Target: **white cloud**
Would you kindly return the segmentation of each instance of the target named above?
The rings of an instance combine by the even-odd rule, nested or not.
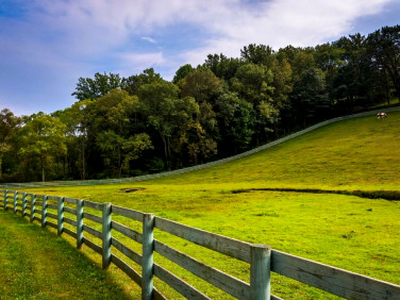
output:
[[[290,44],[294,46],[310,46],[335,39],[350,32],[358,18],[379,13],[390,3],[397,3],[398,0],[269,0],[265,1],[231,0],[206,1],[202,0],[61,0],[14,0],[21,8],[24,17],[12,20],[0,15],[0,58],[0,67],[7,67],[7,78],[11,78],[11,73],[15,72],[15,82],[26,73],[33,74],[30,79],[35,80],[47,72],[47,78],[53,78],[55,74],[59,74],[59,86],[69,85],[67,89],[73,91],[74,78],[90,76],[95,72],[111,72],[121,71],[122,76],[132,75],[150,67],[162,68],[169,78],[182,64],[189,63],[196,65],[203,62],[208,53],[223,53],[228,56],[238,57],[243,46],[254,43],[272,46],[275,50]],[[182,45],[172,37],[186,33],[187,27],[197,33],[196,38],[187,37],[187,45]],[[13,88],[4,82],[1,88]],[[62,97],[69,99],[70,91]],[[41,94],[36,97],[42,99],[45,95]],[[43,80],[35,85],[42,85]],[[30,68],[28,73],[24,68]]]
[[[221,53],[238,57],[240,48],[251,43],[270,45],[276,50],[287,45],[300,46],[310,46],[332,40],[346,34],[352,27],[353,23],[357,18],[381,12],[388,0],[373,0],[369,1],[357,0],[350,1],[346,0],[327,1],[311,0],[273,0],[258,5],[257,10],[252,7],[242,7],[239,12],[239,7],[227,8],[225,14],[217,16],[210,16],[213,20],[210,26],[205,25],[208,30],[221,38],[208,39],[205,46],[199,49],[190,50],[182,54],[185,60],[197,63],[202,62],[208,53]]]
[[[37,10],[33,10],[32,16],[38,24],[47,26],[55,34],[63,34],[62,48],[78,55],[98,55],[122,46],[136,36],[151,43],[156,41],[147,35],[159,31],[168,26],[177,24],[177,31],[186,24],[197,27],[206,37],[202,48],[187,52],[186,57],[192,57],[196,54],[222,52],[227,54],[237,52],[245,45],[252,43],[262,43],[277,48],[291,44],[297,46],[313,45],[338,36],[348,31],[354,21],[361,16],[377,13],[388,3],[395,0],[337,0],[333,1],[313,0],[273,0],[262,2],[252,2],[236,0],[205,1],[201,0],[151,0],[120,0],[116,1],[102,0],[59,1],[47,0],[35,0]],[[41,11],[40,16],[36,11]]]
[[[155,67],[163,64],[167,61],[164,57],[162,52],[155,52],[153,53],[140,53],[142,54],[134,53],[126,53],[118,54],[119,60],[120,58],[119,65],[123,67],[117,72],[124,76],[129,76],[133,74],[142,72],[145,69]]]
[[[149,37],[143,36],[145,37],[141,37],[141,40],[147,41],[147,42],[155,44],[157,43],[156,40],[150,37]]]

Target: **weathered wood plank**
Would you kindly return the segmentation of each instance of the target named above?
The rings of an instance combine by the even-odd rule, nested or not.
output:
[[[102,224],[102,218],[99,216],[85,212],[84,214],[83,212],[83,218],[85,218],[98,223],[101,224]]]
[[[112,237],[111,242],[112,246],[113,246],[126,256],[132,260],[136,263],[140,265],[142,264],[142,259],[141,255],[140,255],[129,248],[123,244],[118,240]]]
[[[250,299],[255,300],[269,300],[271,296],[270,290],[271,290],[270,270],[271,256],[271,249],[269,246],[258,244],[256,244],[251,246],[251,253],[250,276]]]
[[[400,299],[400,286],[389,283],[327,265],[285,253],[276,250],[272,250],[271,266],[271,270],[277,273],[318,288],[347,299]]]
[[[83,200],[78,200],[76,206],[77,226],[76,224],[77,232],[77,239],[76,237],[77,245],[77,249],[81,249],[83,242],[83,204],[84,204]]]
[[[77,235],[76,233],[68,228],[65,228],[64,226],[63,231],[63,232],[67,234],[76,239]]]
[[[47,220],[47,196],[43,196],[42,203],[42,211],[41,209],[42,217],[42,227],[44,228],[46,226]]]
[[[30,200],[31,205],[30,205],[31,207],[30,220],[31,224],[35,219],[36,207],[36,198],[34,194],[31,194],[31,202]]]
[[[57,219],[59,217],[55,214],[47,212],[47,217],[54,219]]]
[[[77,215],[77,211],[75,209],[65,206],[64,207],[64,212],[71,213],[69,214]]]
[[[48,196],[47,197],[48,200],[53,200],[57,201],[59,197],[57,196],[50,196],[52,195]]]
[[[83,244],[87,245],[90,248],[99,254],[102,255],[102,247],[89,240],[84,237],[83,238]]]
[[[77,222],[76,221],[66,217],[64,217],[64,222],[74,226],[76,227],[77,226]]]
[[[119,206],[115,205],[113,205],[112,208],[112,213],[115,214],[122,216],[138,221],[142,222],[144,213],[139,211],[137,211]]]
[[[156,240],[154,242],[154,250],[165,257],[189,271],[195,275],[212,284],[218,288],[237,298],[244,299],[248,299],[250,296],[250,288],[249,284],[223,272],[193,258],[184,253],[170,247]]]
[[[57,205],[49,203],[47,204],[47,208],[56,210],[57,209]]]
[[[99,231],[89,226],[85,225],[83,225],[83,230],[94,236],[99,238],[102,239],[102,232]]]
[[[58,228],[57,224],[54,223],[50,221],[47,221],[46,224],[46,226],[49,226],[56,229]]]
[[[132,280],[140,286],[141,286],[142,282],[142,278],[141,278],[140,274],[115,255],[111,255],[111,262],[113,263],[132,279]],[[156,300],[166,300],[167,298],[159,291],[155,288],[153,290],[153,299]]]
[[[84,200],[84,207],[87,207],[92,208],[97,210],[102,211],[103,207],[103,204],[102,203],[94,202],[88,200]]]
[[[65,197],[65,202],[73,204],[76,204],[78,200],[78,199],[73,198]]]
[[[211,299],[192,286],[162,267],[156,264],[154,264],[154,275],[166,283],[178,292],[184,296],[188,299]]]
[[[234,239],[212,233],[199,229],[188,226],[172,221],[163,218],[155,217],[155,227],[159,229],[185,239],[199,245],[210,249],[244,261],[250,263],[250,250],[251,244]]]
[[[141,287],[142,281],[140,274],[128,265],[122,260],[116,256],[112,254],[111,257],[111,262],[113,263],[126,274],[136,283]]]
[[[57,228],[58,234],[59,235],[61,235],[62,234],[64,225],[63,226],[64,218],[64,197],[58,197],[57,204],[57,216],[58,216],[57,220],[58,230]]]
[[[27,216],[27,193],[24,192],[23,194],[22,201],[22,216],[23,218],[26,214]]]
[[[142,254],[142,300],[151,300],[153,296],[153,288],[154,290],[153,282],[153,278],[154,264],[153,260],[154,236],[154,214],[145,214],[143,217],[143,231]]]
[[[117,231],[121,233],[139,243],[142,243],[143,239],[143,238],[142,234],[118,222],[114,221],[113,220],[111,225],[112,229]]]
[[[102,250],[103,248],[102,257],[102,268],[106,270],[109,266],[111,262],[111,205],[110,203],[106,203],[104,204],[103,205],[102,226]]]

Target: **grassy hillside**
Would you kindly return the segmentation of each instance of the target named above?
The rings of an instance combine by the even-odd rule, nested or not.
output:
[[[260,153],[228,164],[183,175],[143,182],[118,185],[29,189],[34,192],[74,197],[103,202],[110,202],[138,210],[149,212],[190,225],[246,241],[267,244],[276,249],[395,283],[400,285],[400,260],[398,254],[400,247],[400,202],[332,194],[301,193],[302,189],[385,191],[399,191],[400,158],[400,113],[391,113],[387,119],[379,120],[372,116],[347,121],[331,125]],[[274,276],[272,286],[275,293],[285,298],[302,299],[327,299],[327,295],[289,280]],[[176,246],[198,255],[205,254],[207,261],[248,281],[248,269],[239,268],[201,250],[194,249],[180,242],[174,242]],[[259,189],[264,188],[283,188],[300,189],[296,192],[250,191],[243,193],[233,193],[239,189]],[[128,187],[142,187],[146,189],[132,193],[125,193],[120,190]],[[217,293],[210,289],[208,293],[217,298]],[[167,242],[173,239],[165,237]]]

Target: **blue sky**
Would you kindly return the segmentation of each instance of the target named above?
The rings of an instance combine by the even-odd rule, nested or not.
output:
[[[18,115],[35,113],[39,111],[51,112],[68,107],[76,100],[71,96],[79,77],[91,77],[97,72],[113,72],[125,76],[141,73],[144,69],[152,67],[166,79],[170,80],[178,68],[188,62],[194,66],[204,62],[207,54],[222,53],[228,56],[238,57],[242,47],[251,43],[270,45],[275,50],[288,45],[299,46],[312,46],[359,32],[365,35],[382,27],[399,24],[400,0],[255,0],[91,0],[0,0],[0,109],[7,107]]]

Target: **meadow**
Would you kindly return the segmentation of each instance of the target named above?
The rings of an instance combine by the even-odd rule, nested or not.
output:
[[[378,120],[373,116],[354,119],[330,125],[259,153],[227,164],[182,175],[153,180],[116,185],[33,188],[27,190],[34,193],[72,197],[101,202],[109,202],[140,211],[148,212],[192,226],[252,243],[264,243],[275,249],[394,283],[400,285],[400,260],[399,256],[400,242],[400,203],[395,200],[399,193],[400,155],[400,113],[391,113],[387,119]],[[325,299],[334,297],[318,290],[273,274],[272,292],[286,299]],[[160,233],[160,238],[177,246],[209,263],[248,281],[248,270],[218,256],[183,243]],[[110,271],[118,285],[127,286],[129,279]],[[125,188],[140,187],[144,189],[131,193],[124,193]],[[339,194],[345,192],[349,194],[356,192],[375,199]],[[217,292],[207,286],[210,297],[221,297]],[[388,200],[378,198],[383,192],[390,196]],[[130,296],[134,299],[136,291],[132,288]],[[173,292],[167,291],[174,299]],[[183,277],[191,279],[183,272]]]

